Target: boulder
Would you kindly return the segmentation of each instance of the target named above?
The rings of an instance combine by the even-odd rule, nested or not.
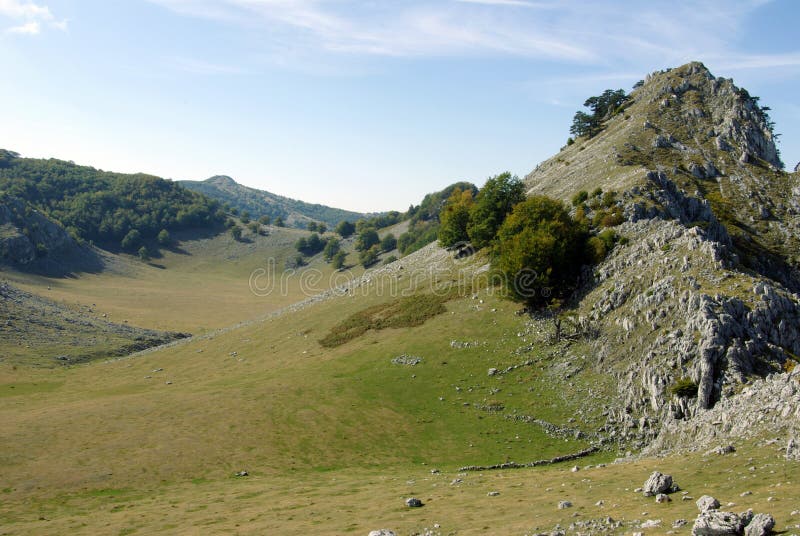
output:
[[[692,528],[692,536],[739,536],[743,534],[744,522],[740,516],[729,512],[724,512],[716,510],[709,510],[699,514]]]
[[[661,493],[669,493],[677,490],[677,486],[675,486],[671,475],[662,474],[658,471],[654,471],[645,483],[643,487],[643,493],[646,497],[660,494]]]
[[[405,502],[408,507],[422,507],[423,505],[422,501],[420,499],[411,497],[413,498],[407,498]]]
[[[800,442],[794,438],[790,438],[787,444],[785,454],[786,459],[800,461]]]
[[[753,516],[752,520],[746,525],[744,533],[745,536],[766,536],[772,533],[772,530],[775,525],[775,519],[769,514],[760,513]]]
[[[707,495],[702,495],[696,502],[697,507],[701,513],[716,510],[720,507],[720,502],[715,498],[711,496]]]
[[[671,502],[671,500],[669,496],[663,493],[658,493],[660,494],[657,494],[655,499],[657,503],[664,503]]]
[[[566,500],[559,501],[558,508],[559,509],[565,509],[570,508],[573,506],[571,502]]]

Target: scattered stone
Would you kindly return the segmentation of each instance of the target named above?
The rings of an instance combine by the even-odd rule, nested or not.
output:
[[[715,498],[708,495],[704,495],[696,501],[696,505],[701,513],[716,510],[720,507],[719,501]]]
[[[497,374],[499,372],[497,368],[490,368],[488,371],[488,376],[493,376]]]
[[[451,485],[457,485],[463,482],[464,481],[460,478],[455,478],[457,479],[452,480],[450,484]]]
[[[681,518],[676,520],[672,523],[672,528],[675,529],[681,528],[688,524],[687,520]]]
[[[369,532],[368,536],[396,536],[396,533],[394,531],[387,529],[377,529],[379,530],[374,530],[370,532]]]
[[[643,492],[644,496],[652,496],[661,493],[670,493],[678,490],[677,486],[674,483],[671,475],[662,474],[660,471],[654,471],[645,483],[643,487]]]
[[[752,519],[745,528],[744,535],[747,536],[766,536],[770,534],[775,525],[775,519],[769,514],[760,513],[754,515]]]
[[[422,507],[423,505],[422,501],[420,499],[411,497],[413,498],[407,498],[405,502],[406,506],[414,508],[418,507]]]
[[[559,501],[558,508],[559,509],[565,509],[570,508],[574,505],[569,501],[565,500]]]
[[[571,472],[576,472],[580,471],[580,467],[576,466],[574,466],[571,468]]]
[[[658,493],[660,494],[657,494],[655,499],[657,504],[658,503],[664,503],[671,502],[671,498],[667,495],[662,493]]]
[[[491,497],[498,496],[500,495],[500,492],[498,491],[491,491],[486,494]]]
[[[745,491],[741,493],[740,496],[743,497],[747,496],[752,495],[752,492],[750,491]]]
[[[727,445],[725,446],[719,446],[706,452],[705,454],[706,456],[713,455],[724,455],[732,453],[736,451],[735,447],[731,445]]]
[[[601,507],[604,506],[605,503],[604,500],[600,500],[595,503],[595,506]]]
[[[415,356],[411,356],[403,354],[395,357],[390,361],[394,364],[399,365],[414,366],[419,364],[423,361],[422,357]]]
[[[654,528],[660,526],[662,520],[658,519],[656,520],[647,520],[640,525],[640,528]]]
[[[249,476],[249,474],[246,470],[242,470],[240,471],[235,473],[235,476],[238,477],[245,477]]]
[[[634,493],[641,493],[643,490],[642,486],[634,489]]]

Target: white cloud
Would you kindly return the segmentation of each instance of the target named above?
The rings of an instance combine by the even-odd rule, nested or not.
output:
[[[0,16],[20,21],[25,21],[18,25],[8,28],[7,32],[12,33],[30,35],[40,34],[43,23],[51,27],[62,30],[66,30],[67,26],[67,20],[57,20],[47,6],[37,4],[31,1],[13,0],[0,0]]]
[[[39,34],[41,30],[40,23],[37,21],[32,21],[22,25],[9,28],[7,30],[8,33],[11,33],[27,35],[35,35]]]

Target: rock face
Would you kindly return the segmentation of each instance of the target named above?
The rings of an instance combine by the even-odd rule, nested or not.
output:
[[[75,245],[73,240],[63,228],[15,198],[0,198],[0,261],[5,261],[22,265],[26,265],[41,257]]]
[[[794,171],[795,172],[800,172],[800,162],[797,162],[799,163],[795,166]]]

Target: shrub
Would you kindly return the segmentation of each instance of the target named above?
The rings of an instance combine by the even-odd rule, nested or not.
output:
[[[171,237],[169,233],[166,229],[162,229],[157,236],[157,240],[160,245],[164,246],[168,246],[171,242]]]
[[[340,250],[332,257],[332,264],[333,268],[337,270],[341,270],[344,266],[347,255],[344,251]]]
[[[670,387],[670,392],[674,395],[678,397],[693,398],[697,396],[698,392],[698,385],[689,378],[684,377],[678,380],[675,384]]]
[[[584,190],[581,190],[571,198],[572,205],[576,207],[587,200],[589,196],[588,192]]]
[[[231,235],[236,241],[240,241],[242,237],[242,229],[240,226],[236,225],[232,227],[231,226],[230,231]]]
[[[136,229],[131,229],[125,236],[120,243],[122,248],[126,250],[133,250],[137,248],[141,243],[141,236],[140,232]]]

